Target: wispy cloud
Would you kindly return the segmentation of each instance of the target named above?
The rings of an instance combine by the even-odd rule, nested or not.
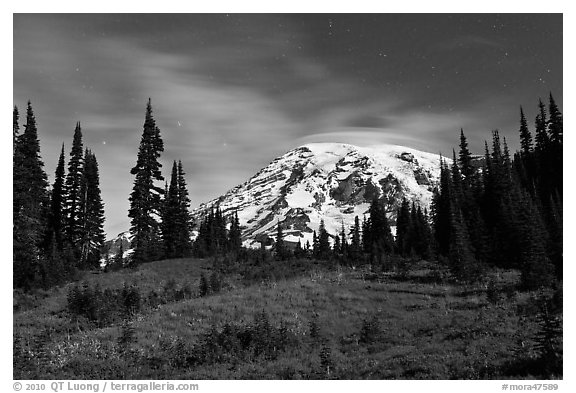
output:
[[[463,35],[451,39],[439,42],[433,46],[434,48],[439,50],[448,51],[459,49],[466,49],[482,47],[501,49],[505,46],[502,43],[496,40],[480,36],[470,35]]]

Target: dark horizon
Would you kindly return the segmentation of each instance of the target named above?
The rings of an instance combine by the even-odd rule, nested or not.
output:
[[[52,180],[62,141],[69,153],[75,122],[81,121],[85,146],[91,148],[98,158],[108,238],[128,228],[128,199],[133,179],[130,169],[135,163],[147,98],[151,97],[155,117],[165,143],[163,174],[167,176],[172,160],[182,160],[194,208],[246,180],[280,154],[305,143],[326,141],[358,144],[393,143],[450,156],[463,127],[474,153],[481,154],[492,129],[499,129],[513,151],[518,148],[519,106],[523,107],[532,131],[539,96],[545,102],[550,91],[562,111],[562,15],[524,14],[449,14],[227,15],[112,15],[52,15],[14,14],[14,103],[23,115],[27,99],[31,99],[37,120],[45,171]]]

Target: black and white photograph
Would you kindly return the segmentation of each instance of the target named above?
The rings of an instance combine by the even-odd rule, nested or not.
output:
[[[563,13],[520,13],[511,13],[329,13],[239,13],[13,13],[12,320],[12,377],[14,390],[93,391],[113,390],[133,391],[138,387],[120,381],[149,383],[147,390],[174,380],[174,390],[210,390],[209,380],[258,380],[504,380],[493,390],[558,390],[563,380]],[[540,388],[526,389],[525,380],[540,380]]]

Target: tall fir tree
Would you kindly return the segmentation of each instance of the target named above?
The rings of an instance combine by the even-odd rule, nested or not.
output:
[[[65,183],[66,197],[64,219],[64,230],[66,242],[73,248],[75,257],[79,259],[80,255],[79,245],[81,238],[83,217],[82,216],[83,211],[81,190],[82,186],[84,171],[84,152],[82,138],[82,134],[80,122],[77,122],[74,132],[73,140],[68,167],[68,172]]]
[[[16,150],[17,139],[19,135],[19,128],[20,130],[19,123],[19,111],[16,105],[13,108],[13,156]]]
[[[526,156],[527,156],[532,152],[533,146],[532,136],[528,128],[527,122],[522,107],[520,107],[520,137],[521,153]]]
[[[164,246],[165,257],[170,259],[178,256],[177,242],[178,230],[178,215],[180,210],[180,206],[178,188],[178,174],[176,161],[173,162],[170,184],[166,191],[163,207],[163,212],[161,228],[162,228],[162,235]]]
[[[412,226],[416,228],[414,236],[415,249],[418,256],[424,259],[428,259],[430,256],[431,234],[431,230],[427,212],[425,208],[423,212],[419,205],[417,209],[416,220],[417,220]]]
[[[332,250],[333,255],[337,255],[341,253],[341,245],[340,238],[337,234],[334,238],[334,244]]]
[[[550,168],[549,175],[551,176],[550,181],[550,188],[549,193],[551,194],[558,193],[561,197],[563,190],[563,121],[562,114],[558,108],[551,93],[550,92],[549,101],[549,115],[548,128],[550,145],[549,162]]]
[[[299,238],[298,242],[295,247],[294,253],[294,257],[298,259],[304,257],[306,254],[306,252],[302,246],[300,239]]]
[[[15,222],[16,216],[20,209],[20,202],[19,202],[21,189],[18,187],[23,187],[19,183],[21,180],[21,172],[23,169],[21,166],[22,159],[20,156],[21,152],[18,146],[18,142],[20,137],[19,114],[18,106],[14,106],[13,113],[13,184],[13,220]]]
[[[355,215],[354,224],[351,230],[351,239],[349,251],[351,258],[355,259],[359,258],[362,250],[361,239],[360,230],[361,232],[360,226],[359,217]]]
[[[539,112],[536,118],[535,123],[536,127],[535,146],[536,151],[543,152],[547,150],[549,143],[549,137],[547,131],[547,125],[546,110],[544,105],[540,99],[539,101]]]
[[[236,211],[231,219],[231,221],[228,240],[229,244],[229,249],[232,253],[237,254],[240,252],[242,246],[241,233],[241,229],[237,211]]]
[[[453,154],[452,177],[452,183],[453,197],[459,201],[462,199],[464,191],[462,174],[460,170],[456,156],[455,150],[453,148]]]
[[[346,257],[348,253],[348,247],[349,247],[347,239],[345,230],[344,221],[342,221],[341,226],[340,238],[341,240],[340,249],[339,251],[342,255]]]
[[[396,237],[396,247],[399,254],[403,256],[408,256],[410,253],[410,218],[409,203],[405,198],[403,200],[397,214]]]
[[[331,249],[329,239],[329,235],[325,227],[323,218],[320,222],[317,243],[318,241],[318,258],[325,260],[329,259],[331,255]]]
[[[49,200],[47,188],[48,184],[40,153],[40,147],[35,116],[30,102],[28,102],[24,131],[20,136],[15,126],[13,131],[16,136],[16,143],[14,147],[13,167],[15,177],[13,187],[13,214],[14,218],[13,225],[13,283],[15,287],[30,288],[36,277],[41,256],[40,251],[41,244],[44,240],[47,213]],[[16,110],[14,116],[14,123],[17,124],[18,119]]]
[[[189,211],[190,205],[190,200],[186,182],[182,163],[179,159],[177,167],[177,182],[179,207],[178,214],[178,224],[179,230],[177,234],[178,246],[180,250],[180,254],[182,257],[186,257],[190,255],[192,250],[191,233],[192,229],[192,219]]]
[[[129,216],[131,220],[131,226],[132,242],[134,250],[130,264],[135,264],[153,260],[161,256],[161,250],[158,218],[161,208],[163,189],[155,185],[155,181],[164,181],[161,171],[162,166],[159,161],[160,156],[164,149],[164,145],[158,128],[152,114],[151,100],[149,99],[147,104],[143,132],[138,152],[137,163],[131,170],[131,174],[135,176],[133,188],[129,199],[130,203]]]
[[[226,227],[226,222],[221,209],[219,205],[215,211],[214,220],[214,224],[212,228],[213,232],[213,239],[215,239],[215,248],[214,250],[217,255],[225,251],[227,247],[227,241],[228,237]]]
[[[384,256],[393,252],[394,248],[394,242],[390,227],[382,200],[374,198],[368,211],[370,216],[366,228],[369,233],[367,250],[371,257],[372,261],[381,264],[384,262]]]
[[[279,220],[277,223],[277,230],[275,242],[275,255],[277,260],[285,260],[287,256],[287,252],[283,237],[284,237],[282,226]]]
[[[561,146],[563,142],[563,121],[562,114],[559,109],[551,93],[550,92],[549,99],[549,119],[548,123],[549,139],[552,144]]]
[[[55,179],[52,188],[50,206],[50,213],[48,221],[47,242],[49,247],[55,246],[57,250],[61,252],[63,250],[64,242],[63,232],[66,195],[64,186],[65,178],[65,162],[64,143],[62,147],[55,173]],[[55,242],[55,245],[50,244],[52,238]]]
[[[98,163],[95,155],[90,150],[86,149],[84,159],[83,179],[81,189],[81,203],[82,211],[81,216],[80,255],[81,266],[85,268],[98,268],[100,265],[100,258],[101,250],[105,240],[105,236],[103,228],[104,224],[104,205],[101,196],[99,172]]]
[[[432,209],[435,242],[437,247],[438,255],[447,256],[449,251],[450,234],[451,224],[450,226],[451,209],[452,207],[450,202],[451,198],[451,181],[450,170],[441,156],[440,163],[440,181],[439,188],[435,189],[433,194]]]
[[[460,138],[460,142],[459,147],[460,147],[458,160],[459,166],[463,179],[463,186],[466,188],[471,188],[476,181],[477,173],[472,163],[472,155],[468,147],[467,139],[462,129],[461,128]]]
[[[312,256],[315,258],[319,258],[320,252],[319,253],[319,248],[318,237],[316,232],[314,229],[313,233],[312,244]]]
[[[363,219],[361,226],[362,237],[361,240],[361,247],[362,251],[366,254],[371,254],[372,242],[372,234],[369,219],[366,218],[366,214],[365,216],[364,214]]]

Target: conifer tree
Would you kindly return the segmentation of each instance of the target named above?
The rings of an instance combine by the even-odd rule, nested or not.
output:
[[[316,231],[314,229],[313,234],[312,253],[313,257],[315,258],[319,258],[319,253],[320,255],[319,248],[318,239]]]
[[[104,205],[101,196],[99,173],[98,164],[96,157],[90,150],[86,149],[84,160],[84,169],[82,185],[80,190],[81,196],[80,200],[82,209],[80,215],[82,219],[81,226],[80,246],[81,252],[81,266],[89,268],[97,268],[100,264],[100,252],[105,240],[105,236],[103,228],[104,222]]]
[[[46,174],[43,169],[44,165],[40,155],[40,147],[35,116],[30,101],[27,106],[26,122],[23,133],[17,136],[17,142],[14,148],[15,152],[14,159],[15,172],[19,175],[14,184],[14,201],[17,214],[25,209],[32,209],[24,212],[24,214],[34,217],[37,222],[33,223],[36,234],[35,236],[39,238],[42,234],[40,229],[44,226],[43,217],[44,209],[49,196],[47,190],[48,184]],[[17,122],[17,114],[16,112],[14,121]]]
[[[329,235],[325,227],[323,218],[320,223],[317,242],[318,244],[318,258],[325,260],[330,258],[331,249],[329,241]]]
[[[179,159],[177,170],[178,187],[179,207],[179,224],[180,230],[178,233],[178,241],[182,256],[187,256],[190,254],[192,246],[190,238],[192,229],[193,228],[191,216],[189,211],[190,205],[189,193],[187,187],[182,163]]]
[[[418,210],[414,201],[413,200],[410,211],[409,239],[410,251],[416,256],[421,256],[419,251],[421,247],[419,247],[419,242],[423,241],[423,230],[420,226],[420,222],[418,214]]]
[[[13,109],[13,154],[15,153],[16,147],[17,139],[19,135],[19,112],[17,106],[14,106]]]
[[[231,220],[231,224],[228,236],[229,247],[230,251],[237,254],[240,250],[242,246],[241,234],[241,230],[237,210]]]
[[[306,251],[303,248],[300,239],[299,239],[294,251],[294,257],[297,258],[301,258],[305,255]]]
[[[44,171],[41,157],[35,116],[30,101],[27,105],[26,121],[23,134],[18,135],[16,125],[13,132],[16,137],[13,161],[15,177],[13,187],[13,213],[14,217],[13,228],[13,282],[15,287],[29,288],[34,282],[40,258],[40,245],[44,240],[47,210],[48,206],[47,177]],[[18,120],[17,111],[14,115],[14,123],[17,124]]]
[[[511,191],[510,184],[510,180],[507,174],[507,167],[505,155],[502,152],[502,148],[498,132],[493,130],[492,154],[486,149],[486,161],[484,171],[484,199],[483,212],[490,235],[489,245],[491,250],[489,257],[493,264],[499,264],[506,263],[510,268],[514,263],[515,258],[510,246],[513,242],[515,234],[512,230],[514,221],[513,218],[514,210],[510,198]]]
[[[341,254],[341,249],[340,238],[337,234],[334,239],[334,243],[332,252],[333,252],[334,255]]]
[[[548,130],[550,143],[549,164],[551,167],[549,173],[551,177],[550,182],[550,194],[557,193],[562,196],[563,184],[563,122],[562,115],[557,106],[551,94],[550,93],[549,113]]]
[[[548,123],[549,139],[552,144],[555,145],[561,146],[563,142],[563,120],[561,112],[559,110],[551,93],[550,92],[549,99],[549,119]]]
[[[397,214],[396,237],[396,246],[399,254],[403,256],[409,255],[410,251],[410,219],[409,204],[407,200],[403,198],[403,200]]]
[[[420,257],[426,259],[430,257],[431,231],[427,211],[425,208],[423,212],[420,206],[418,206],[417,213],[417,222],[415,225],[418,229],[415,242],[416,242],[415,248],[417,253]]]
[[[79,258],[79,246],[82,228],[82,213],[81,192],[84,170],[84,152],[80,122],[77,122],[75,129],[68,167],[68,172],[65,184],[66,192],[66,196],[64,226],[64,231],[68,244],[73,247],[75,256]]]
[[[454,148],[453,153],[452,178],[452,183],[453,197],[459,201],[462,199],[464,190],[463,187],[463,181],[462,176]]]
[[[371,227],[369,222],[364,214],[363,218],[361,230],[362,234],[362,238],[361,247],[362,251],[366,254],[371,254],[372,242],[372,238]]]
[[[358,216],[355,216],[354,225],[351,231],[351,236],[350,253],[351,257],[355,259],[359,257],[361,252],[360,224]]]
[[[121,238],[118,252],[114,257],[113,263],[115,268],[120,268],[124,266],[124,248],[123,241]]]
[[[458,161],[460,166],[459,168],[461,172],[463,179],[463,186],[470,189],[476,180],[476,171],[472,164],[472,156],[469,150],[468,146],[467,139],[464,134],[463,129],[461,129],[460,138],[460,144],[459,157]]]
[[[520,122],[520,140],[521,150],[517,157],[514,160],[514,166],[519,179],[518,179],[526,189],[530,192],[533,197],[536,193],[536,186],[535,182],[537,175],[535,155],[533,145],[532,135],[528,129],[527,122],[521,106],[520,111],[521,115]]]
[[[342,221],[341,225],[340,240],[341,238],[340,252],[343,256],[347,256],[348,252],[348,244],[345,231],[344,222]]]
[[[440,164],[440,181],[439,188],[434,191],[433,196],[432,207],[433,211],[434,233],[438,253],[444,256],[448,256],[449,248],[450,231],[451,204],[451,180],[450,171],[445,162],[441,157]]]
[[[275,251],[276,259],[278,260],[282,260],[286,259],[286,250],[283,237],[283,232],[281,223],[278,220],[277,226],[277,230],[275,247]]]
[[[521,151],[523,155],[528,156],[532,151],[532,136],[528,128],[527,123],[522,107],[520,107],[520,137]]]
[[[226,251],[229,249],[229,234],[226,229],[226,222],[219,207],[216,208],[216,210],[212,207],[209,213],[201,221],[198,235],[194,243],[193,250],[194,255],[198,257],[203,257],[216,255]]]
[[[14,190],[13,195],[13,220],[15,223],[16,216],[19,211],[20,207],[19,201],[20,197],[19,192],[21,192],[21,184],[19,184],[21,176],[20,172],[22,171],[21,163],[22,159],[20,156],[20,150],[18,147],[18,143],[20,135],[19,118],[19,113],[18,108],[14,105],[13,114],[13,184],[12,182]]]
[[[221,209],[219,205],[215,212],[214,218],[213,232],[213,237],[215,240],[215,246],[214,251],[216,254],[221,253],[226,250],[228,235],[227,236],[226,223]]]
[[[177,238],[178,225],[177,221],[180,208],[179,204],[178,187],[178,174],[176,161],[173,161],[170,183],[169,187],[166,192],[163,206],[162,229],[162,234],[164,245],[165,258],[176,258],[178,253],[177,246]]]
[[[539,102],[539,112],[535,120],[536,126],[535,147],[537,152],[543,152],[547,150],[549,143],[549,137],[547,131],[547,127],[546,110],[544,105],[540,99]]]
[[[166,188],[162,214],[162,234],[164,245],[164,253],[167,258],[176,258],[188,256],[192,250],[192,246],[190,238],[191,220],[188,208],[190,203],[185,182],[184,174],[181,162],[177,164],[174,160],[171,175],[170,185]]]
[[[199,228],[198,236],[194,242],[193,249],[193,254],[194,256],[202,258],[209,255],[212,251],[212,239],[211,235],[213,231],[212,231],[214,212],[212,208],[211,210],[201,221]]]
[[[369,231],[369,244],[367,249],[373,259],[379,263],[382,263],[384,255],[392,253],[394,246],[394,242],[384,207],[381,200],[375,198],[372,202],[369,211],[370,216],[366,227]]]
[[[65,163],[64,144],[62,144],[61,154],[60,155],[55,173],[55,180],[52,187],[50,206],[50,214],[48,222],[47,240],[54,239],[56,248],[59,252],[63,250],[63,235],[64,217],[66,196],[64,187],[65,175]]]
[[[158,160],[164,148],[160,132],[152,115],[151,99],[147,104],[143,133],[141,140],[136,164],[131,170],[131,174],[136,175],[130,199],[129,217],[131,218],[131,226],[130,231],[133,237],[132,242],[134,250],[132,260],[133,264],[149,261],[159,257],[159,225],[157,218],[160,213],[163,189],[155,185],[155,182],[164,180],[161,171],[161,165]]]

